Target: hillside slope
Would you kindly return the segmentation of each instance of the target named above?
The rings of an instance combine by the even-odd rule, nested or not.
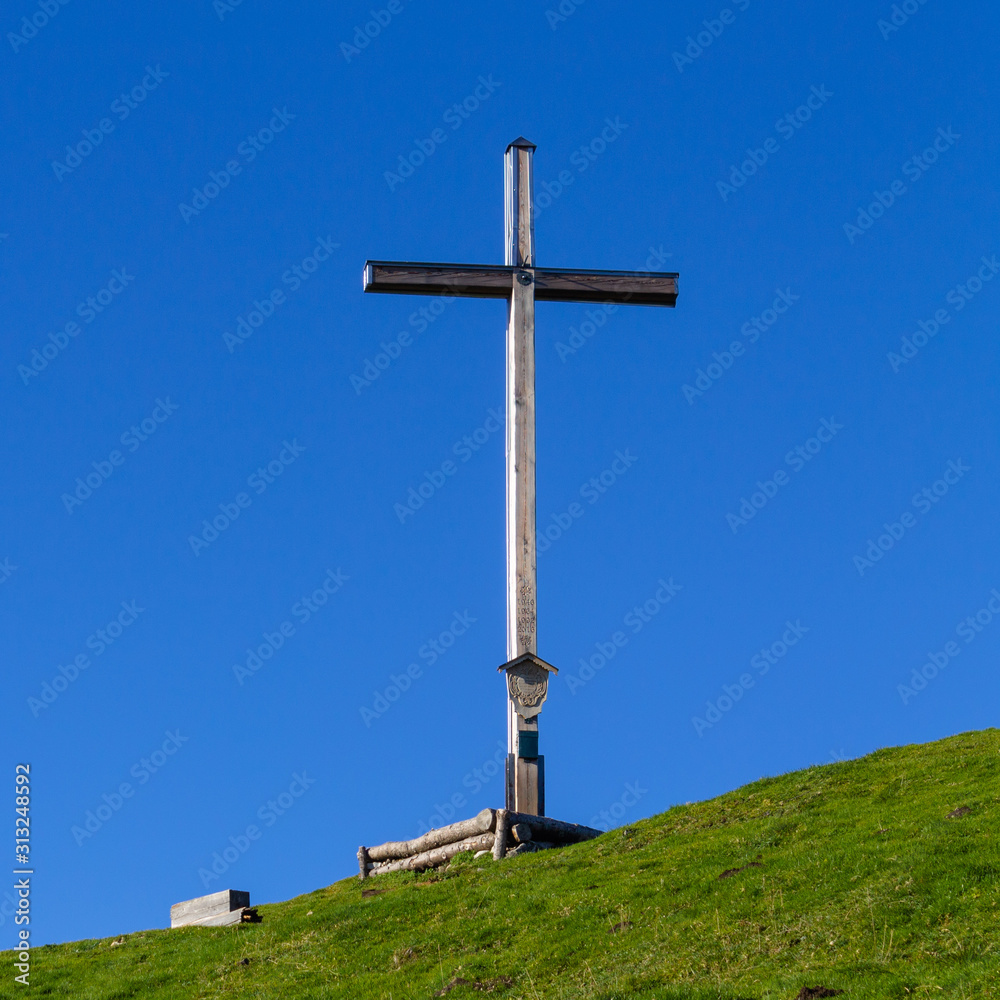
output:
[[[765,779],[710,801],[678,807],[585,844],[495,863],[465,855],[440,874],[384,876],[365,885],[383,892],[365,896],[354,878],[283,903],[261,906],[262,925],[133,933],[113,948],[109,939],[38,948],[32,959],[32,992],[52,997],[182,1000],[189,998],[428,998],[446,990],[450,1000],[489,994],[501,998],[792,1000],[804,986],[844,990],[844,998],[1000,997],[1000,730],[992,729],[925,744],[882,750],[864,758]],[[0,997],[16,997],[10,951],[0,957]],[[948,818],[960,806],[970,811]]]

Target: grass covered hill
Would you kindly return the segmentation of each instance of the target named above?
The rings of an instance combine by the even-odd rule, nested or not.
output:
[[[925,744],[881,750],[867,757],[765,779],[710,801],[681,806],[587,843],[498,862],[461,855],[443,872],[381,876],[364,884],[352,878],[283,903],[258,907],[264,923],[212,929],[159,930],[38,948],[33,955],[31,994],[48,997],[162,1000],[194,998],[336,998],[394,1000],[437,996],[593,1000],[629,999],[774,1000],[840,994],[846,998],[1000,998],[1000,731],[993,729]],[[27,996],[13,981],[12,952],[0,957],[0,997]]]

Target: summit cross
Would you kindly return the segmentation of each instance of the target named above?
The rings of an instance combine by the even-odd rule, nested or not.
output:
[[[506,347],[506,458],[507,662],[500,668],[507,671],[507,727],[506,808],[523,814],[545,815],[544,758],[538,754],[538,715],[547,692],[547,674],[556,670],[537,656],[536,599],[534,301],[566,301],[668,306],[676,305],[678,273],[555,269],[535,266],[533,207],[533,153],[537,146],[520,137],[507,147],[504,159],[505,193],[505,265],[476,265],[367,261],[364,272],[364,292],[498,298],[508,300]]]

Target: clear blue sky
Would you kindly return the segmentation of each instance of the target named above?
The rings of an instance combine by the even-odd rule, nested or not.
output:
[[[550,815],[586,823],[626,822],[766,775],[996,724],[1000,589],[997,473],[998,13],[994,4],[905,3],[893,23],[891,2],[701,4],[569,4],[440,5],[367,3],[329,5],[196,2],[158,11],[72,2],[55,9],[23,0],[5,8],[0,286],[3,459],[0,590],[5,689],[2,745],[12,819],[14,765],[32,763],[36,943],[165,926],[170,903],[222,888],[248,889],[255,903],[283,899],[353,874],[357,846],[410,835],[503,802],[493,760],[504,737],[504,459],[494,410],[503,407],[504,304],[362,295],[365,258],[502,263],[502,152],[521,133],[535,142],[538,264],[680,271],[677,310],[542,304],[537,310],[538,525],[557,537],[539,557],[539,654],[561,668],[540,721]],[[402,524],[395,506],[451,458],[457,470]],[[215,880],[198,875],[229,850],[229,869]],[[5,914],[0,947],[15,942]]]

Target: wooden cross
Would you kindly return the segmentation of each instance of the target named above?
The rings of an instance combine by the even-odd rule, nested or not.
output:
[[[536,605],[534,301],[566,301],[675,306],[679,274],[540,268],[535,265],[532,161],[535,145],[519,137],[505,151],[505,262],[503,266],[367,261],[364,269],[365,292],[503,298],[508,302],[506,351],[506,490],[507,604],[507,648],[508,698],[507,809],[531,815],[544,815],[544,758],[538,754],[538,710],[545,694],[549,665],[537,658]],[[523,703],[535,698],[531,709]]]

